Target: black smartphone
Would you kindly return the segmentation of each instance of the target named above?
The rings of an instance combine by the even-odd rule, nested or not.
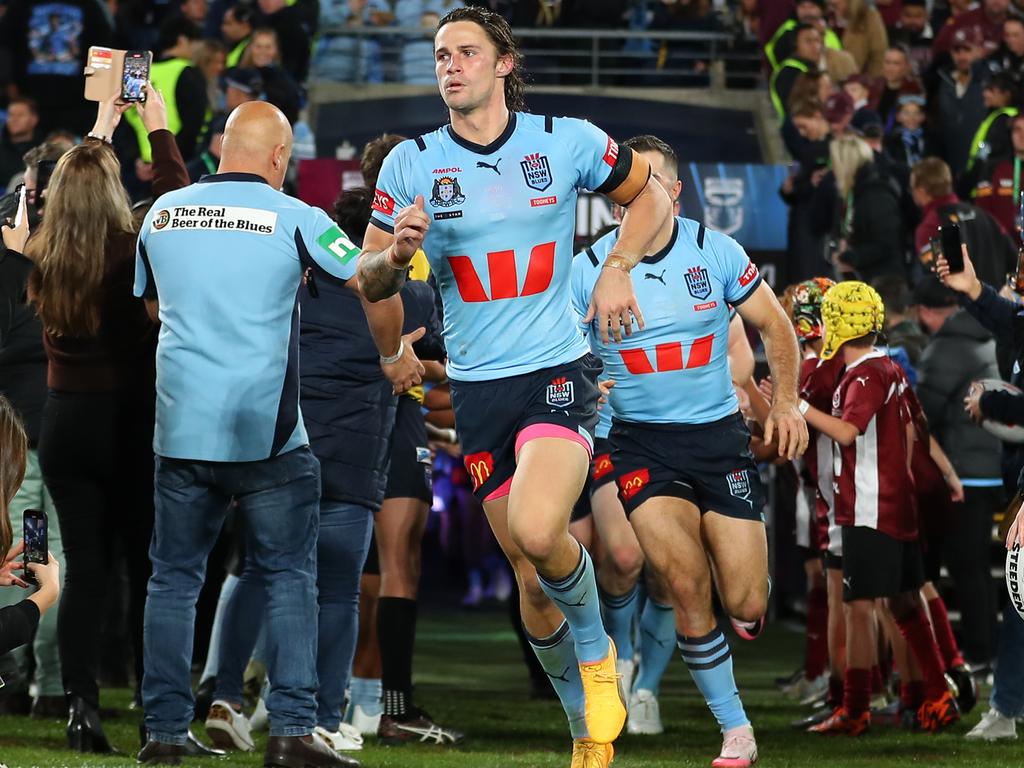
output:
[[[23,530],[24,544],[23,561],[26,565],[30,563],[48,564],[48,548],[47,515],[42,510],[26,509],[23,516]],[[36,580],[31,571],[26,567],[23,578],[26,582],[35,584]]]
[[[38,206],[43,195],[49,184],[56,165],[57,161],[42,160],[37,163],[36,180],[35,201]]]
[[[948,265],[950,273],[961,273],[964,269],[962,247],[961,230],[959,224],[952,222],[947,222],[940,227],[942,254]]]
[[[121,98],[123,102],[145,102],[146,98],[145,86],[149,78],[151,55],[149,51],[126,51],[125,55],[122,81]]]

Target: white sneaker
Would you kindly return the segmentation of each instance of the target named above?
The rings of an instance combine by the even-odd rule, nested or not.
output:
[[[349,718],[351,725],[359,734],[366,735],[376,735],[381,717],[381,712],[374,715],[367,714],[361,705],[357,704],[351,707],[351,717]]]
[[[719,756],[712,761],[712,768],[748,768],[758,760],[758,752],[753,730],[750,724],[731,729],[723,735],[723,745]]]
[[[630,696],[635,668],[635,664],[633,660],[629,659],[617,658],[616,663],[616,672],[619,676],[619,683],[620,695],[624,704],[630,700]]]
[[[632,695],[629,701],[627,727],[628,733],[636,735],[655,735],[663,733],[664,729],[660,716],[658,700],[652,691],[644,689],[638,689]]]
[[[235,711],[229,703],[223,700],[215,700],[211,705],[205,724],[206,731],[214,745],[222,749],[248,751],[255,750],[255,745],[251,736],[251,727],[246,717],[242,713]]]
[[[829,675],[826,673],[814,679],[803,678],[799,681],[787,691],[786,697],[800,701],[801,704],[806,705],[812,704],[828,692],[829,686]]]
[[[257,701],[255,709],[249,719],[250,729],[256,732],[260,732],[269,730],[269,717],[264,700],[261,696]]]
[[[330,747],[336,751],[355,751],[363,749],[363,737],[357,730],[350,725],[342,723],[337,732],[331,732],[322,727],[318,726],[314,729],[314,733],[322,738]]]
[[[981,721],[964,737],[969,740],[982,740],[986,741],[1007,740],[1013,740],[1017,739],[1015,718],[1006,717],[992,707],[982,717]]]

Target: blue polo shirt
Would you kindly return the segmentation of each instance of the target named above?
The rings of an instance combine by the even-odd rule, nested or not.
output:
[[[297,298],[304,272],[309,268],[318,278],[348,280],[354,276],[359,250],[324,212],[275,190],[259,176],[231,172],[205,177],[198,183],[162,196],[154,203],[141,228],[136,259],[135,295],[159,300],[161,325],[157,353],[157,398],[154,452],[161,457],[226,462],[261,461],[309,443],[299,409],[298,343],[299,313]]]

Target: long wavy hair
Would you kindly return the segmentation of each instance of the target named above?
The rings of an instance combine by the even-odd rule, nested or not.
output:
[[[120,234],[129,235],[135,232],[128,196],[121,182],[119,162],[109,145],[98,142],[86,142],[72,148],[58,161],[46,193],[44,221],[38,231],[30,240],[25,254],[35,262],[42,278],[39,290],[35,292],[34,302],[47,332],[59,336],[86,337],[98,334],[101,322],[100,287],[107,268],[107,251],[110,239]]]
[[[0,562],[5,558],[13,543],[13,529],[9,514],[9,505],[22,483],[25,473],[27,449],[27,438],[20,418],[6,397],[0,395]]]
[[[504,90],[506,105],[510,111],[524,111],[526,107],[525,102],[526,83],[523,74],[523,57],[519,50],[511,29],[505,18],[494,12],[477,6],[470,6],[451,10],[438,22],[437,31],[447,24],[460,21],[473,22],[482,28],[496,48],[498,58],[512,56],[512,68],[508,75],[504,77]]]

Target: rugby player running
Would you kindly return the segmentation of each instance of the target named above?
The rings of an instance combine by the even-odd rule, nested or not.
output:
[[[421,245],[430,260],[443,300],[453,406],[469,472],[493,530],[519,579],[523,625],[565,708],[574,742],[572,766],[601,768],[611,762],[613,742],[623,727],[626,712],[617,685],[615,648],[603,628],[593,563],[568,530],[569,515],[584,485],[592,456],[598,390],[579,360],[589,352],[568,298],[578,189],[596,190],[627,209],[615,245],[604,262],[588,311],[604,338],[618,341],[644,326],[629,274],[671,216],[668,195],[652,177],[649,162],[586,121],[530,115],[522,111],[521,59],[506,21],[490,11],[475,7],[453,10],[440,21],[435,37],[435,67],[440,93],[450,112],[450,125],[396,146],[383,165],[358,270],[362,290],[372,302],[398,292],[413,254]]]

